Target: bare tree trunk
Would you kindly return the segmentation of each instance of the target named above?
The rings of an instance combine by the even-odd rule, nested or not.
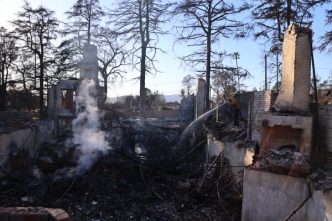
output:
[[[107,81],[108,77],[105,73],[104,78],[104,92],[107,98],[108,86],[108,82]]]
[[[22,75],[23,85],[24,91],[27,91],[26,82],[25,75],[23,72]]]
[[[8,78],[8,69],[6,65],[7,57],[5,53],[4,56],[3,61],[4,59],[3,63],[4,61],[3,66],[4,79],[3,83],[4,85],[7,84]]]
[[[9,69],[8,71],[9,67],[7,65],[6,68],[5,67],[6,71],[5,83],[9,82],[8,81],[9,73]]]
[[[40,114],[40,118],[43,118],[44,110],[44,75],[44,50],[42,37],[40,37],[40,46],[41,44],[39,58],[40,72],[39,81],[40,79],[39,95],[40,93],[39,104]]]
[[[279,52],[277,52],[276,55],[276,64],[277,62],[276,68],[277,66],[276,80],[277,84],[276,85],[276,90],[278,93],[279,89]]]
[[[267,54],[265,54],[264,59],[264,64],[265,72],[264,70],[265,74],[265,85],[264,88],[266,92],[268,86],[267,79]]]
[[[146,47],[144,44],[141,50],[141,56],[140,73],[140,117],[145,117],[146,97],[145,88],[145,74],[146,64],[145,66],[146,58]]]
[[[291,8],[292,0],[287,0],[287,26],[289,26],[291,21],[291,16],[292,12]]]
[[[40,87],[39,91],[40,95],[39,102],[40,111],[40,115],[41,119],[43,117],[44,107],[44,88],[43,86],[44,82],[44,78],[43,80],[44,76],[44,69],[43,64],[40,64]]]
[[[141,46],[141,50],[140,71],[140,117],[145,117],[146,103],[146,94],[145,85],[146,65],[147,47],[150,39],[149,34],[149,24],[150,20],[149,13],[149,4],[150,4],[149,0],[147,0],[146,4],[146,8],[145,21],[146,25],[143,29],[143,15],[142,11],[144,8],[142,1],[140,0],[139,3],[139,8],[140,28]]]
[[[4,85],[5,81],[5,76],[4,78],[5,74],[5,68],[4,61],[1,66],[1,84]]]
[[[209,109],[210,105],[210,81],[211,63],[211,36],[209,36],[207,43],[207,56],[206,73],[206,109]]]
[[[211,64],[211,46],[212,24],[212,20],[211,16],[212,10],[211,6],[212,2],[211,1],[209,2],[208,21],[207,40],[207,51],[206,76],[206,109],[208,110],[210,107],[210,82]]]
[[[88,38],[87,42],[89,46],[90,45],[91,39],[91,18],[92,8],[92,4],[90,0],[88,12],[89,13],[88,18],[88,30],[87,32]]]
[[[278,32],[278,38],[281,43],[283,40],[283,36],[281,31],[281,27],[280,14],[280,0],[277,0],[276,15],[277,20]]]

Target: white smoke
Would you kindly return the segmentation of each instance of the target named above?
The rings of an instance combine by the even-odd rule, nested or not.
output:
[[[78,145],[80,156],[79,154],[78,164],[76,168],[76,174],[80,175],[84,173],[101,155],[106,153],[110,148],[105,138],[105,132],[100,130],[100,112],[98,108],[97,101],[97,91],[96,86],[94,80],[84,79],[81,83],[76,99],[76,103],[79,113],[76,119],[74,119],[72,123],[73,131],[73,143]]]

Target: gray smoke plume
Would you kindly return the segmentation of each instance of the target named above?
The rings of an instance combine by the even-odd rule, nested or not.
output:
[[[110,148],[105,138],[105,132],[100,130],[100,112],[98,108],[97,101],[97,91],[96,86],[94,80],[84,79],[81,83],[76,99],[76,103],[79,108],[77,108],[79,112],[77,118],[73,120],[72,124],[73,132],[73,143],[78,145],[79,155],[78,164],[76,168],[76,174],[79,175],[83,174],[101,155],[106,153]]]

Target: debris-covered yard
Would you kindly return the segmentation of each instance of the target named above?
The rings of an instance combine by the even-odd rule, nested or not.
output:
[[[222,151],[218,156],[208,157],[206,153],[207,133],[213,129],[223,133],[219,136],[240,139],[229,135],[238,135],[243,138],[243,128],[239,127],[234,132],[231,116],[229,106],[225,105],[220,109],[226,117],[220,126],[215,123],[215,110],[205,114],[187,126],[182,122],[148,119],[144,121],[132,119],[123,119],[111,114],[107,115],[100,127],[88,125],[84,117],[81,122],[73,122],[73,130],[64,130],[63,136],[46,142],[39,147],[33,157],[24,149],[12,149],[0,171],[0,206],[5,207],[29,207],[62,208],[70,215],[72,220],[82,221],[99,220],[240,220],[241,214],[242,190],[242,179],[243,173],[232,174],[228,160],[222,156]],[[84,145],[75,143],[78,134],[83,135],[87,128],[91,138],[99,138],[92,141],[80,136],[79,139],[84,139]],[[107,142],[107,149],[98,149],[104,142]],[[106,134],[103,141],[99,140],[101,131]],[[93,148],[89,149],[89,142],[93,143]],[[85,112],[90,118],[92,112]],[[76,125],[83,129],[78,131]]]
[[[0,195],[0,204],[5,207],[25,206],[62,208],[68,212],[73,220],[239,220],[241,211],[241,186],[238,177],[230,173],[227,167],[228,163],[225,159],[221,164],[221,156],[204,165],[203,149],[197,149],[182,159],[181,163],[166,164],[162,163],[158,165],[153,161],[143,160],[124,151],[112,151],[102,157],[94,164],[92,168],[82,175],[77,176],[69,173],[76,166],[72,159],[75,150],[71,148],[63,148],[60,154],[58,146],[65,145],[64,141],[51,144],[45,144],[38,159],[31,161],[24,157],[24,151],[10,156],[8,162],[16,165],[11,172],[3,167],[1,168]]]

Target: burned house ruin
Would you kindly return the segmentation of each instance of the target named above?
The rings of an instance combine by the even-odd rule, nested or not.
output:
[[[332,143],[320,142],[327,139],[321,134],[316,134],[314,130],[326,131],[326,127],[321,124],[320,119],[314,119],[315,108],[310,109],[310,87],[311,49],[310,44],[311,30],[292,25],[286,30],[283,46],[283,73],[280,92],[276,99],[275,104],[271,103],[271,93],[266,93],[261,98],[266,105],[264,110],[254,116],[253,129],[253,138],[259,142],[260,147],[254,156],[255,162],[251,168],[244,171],[243,186],[242,220],[270,220],[276,217],[286,220],[331,220],[331,196],[329,184],[318,187],[317,183],[325,183],[324,179],[329,179],[329,169],[317,169],[313,149],[316,148],[313,139],[317,139],[319,151],[324,152]],[[320,165],[324,165],[325,159],[319,158]],[[322,114],[322,109],[330,107],[320,107],[317,113]],[[255,108],[263,108],[258,106]]]
[[[0,220],[134,220],[274,220],[276,216],[284,220],[332,220],[331,194],[332,184],[332,139],[332,109],[331,105],[321,106],[316,110],[312,106],[310,83],[311,53],[311,30],[292,25],[287,29],[283,45],[283,75],[279,95],[268,90],[240,94],[239,103],[242,112],[236,125],[234,105],[227,102],[215,105],[211,110],[205,110],[207,85],[203,79],[198,79],[196,95],[191,95],[183,99],[178,112],[149,113],[147,118],[138,118],[129,114],[107,109],[103,104],[106,96],[98,82],[97,46],[85,45],[80,68],[80,78],[61,81],[48,90],[48,120],[26,124],[22,129],[0,134],[0,204]],[[313,164],[313,152],[318,147],[320,155],[319,163]],[[318,114],[318,122],[314,115],[315,110]],[[318,138],[315,131],[321,131]]]

